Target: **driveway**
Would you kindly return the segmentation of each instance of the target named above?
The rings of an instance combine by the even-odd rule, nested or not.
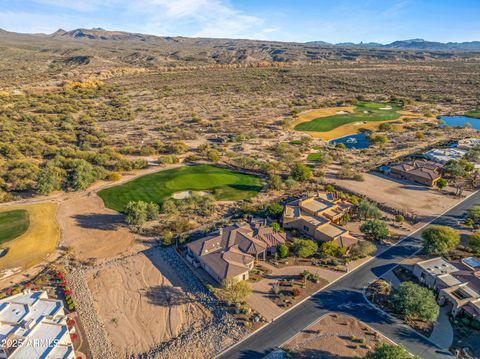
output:
[[[295,265],[278,268],[265,262],[260,262],[261,266],[270,270],[271,272],[266,278],[251,284],[252,290],[251,296],[247,299],[247,303],[255,310],[261,314],[270,322],[283,313],[285,309],[280,307],[269,299],[271,292],[272,285],[282,279],[298,276],[306,270],[316,275],[329,283],[331,283],[347,273],[334,271],[316,266],[304,265]],[[367,260],[367,258],[348,263],[349,271]]]
[[[421,238],[424,228],[421,228],[395,246],[381,253],[368,263],[340,279],[326,289],[319,292],[259,331],[225,352],[220,354],[219,358],[261,358],[301,331],[323,315],[330,312],[339,312],[353,316],[371,326],[395,342],[403,345],[412,353],[426,359],[454,358],[450,353],[434,344],[411,328],[399,321],[391,318],[368,304],[363,295],[363,289],[371,282],[377,279],[396,266],[399,262],[415,254],[421,247]],[[441,216],[435,219],[431,224],[446,225],[455,225],[473,205],[480,203],[480,193],[477,192]]]
[[[453,341],[454,335],[453,329],[450,323],[448,315],[451,310],[451,306],[444,306],[440,308],[440,313],[429,339],[438,346],[442,348],[447,349],[451,346]]]

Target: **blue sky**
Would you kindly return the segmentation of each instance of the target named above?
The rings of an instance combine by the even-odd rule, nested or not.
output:
[[[218,37],[259,39],[302,42],[316,40],[332,42],[389,42],[400,39],[421,38],[436,41],[467,41],[480,40],[480,0],[200,0],[0,0],[0,27],[9,31],[50,33],[60,28],[67,29],[100,27],[110,30],[120,30],[169,36]]]

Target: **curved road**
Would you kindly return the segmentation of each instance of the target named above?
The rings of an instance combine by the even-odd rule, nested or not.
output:
[[[401,261],[415,254],[421,248],[421,236],[425,226],[410,235],[398,244],[385,251],[356,270],[314,295],[310,298],[235,346],[220,354],[217,358],[261,358],[308,326],[324,314],[331,312],[339,312],[353,316],[366,323],[395,342],[403,345],[412,353],[426,359],[453,358],[450,353],[437,347],[414,330],[371,306],[364,298],[362,292],[367,285],[394,267]],[[480,203],[480,192],[477,192],[430,223],[435,224],[457,226],[459,220],[464,219],[465,212],[474,205]]]

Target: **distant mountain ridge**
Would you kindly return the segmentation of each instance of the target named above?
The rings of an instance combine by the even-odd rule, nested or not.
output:
[[[348,42],[344,43],[330,44],[323,41],[315,41],[307,42],[307,44],[313,44],[324,45],[328,44],[332,46],[344,46],[358,48],[368,48],[391,49],[416,50],[417,51],[457,51],[476,52],[480,52],[480,41],[462,42],[451,42],[443,43],[441,42],[427,41],[423,39],[411,39],[407,40],[399,40],[388,44],[384,44],[372,42],[366,43],[354,43]]]

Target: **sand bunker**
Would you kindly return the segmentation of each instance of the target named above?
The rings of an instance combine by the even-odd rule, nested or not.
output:
[[[208,192],[202,191],[180,191],[182,192],[177,192],[172,195],[172,198],[179,200],[190,198],[191,196],[195,194],[195,195],[204,196],[208,194]]]

